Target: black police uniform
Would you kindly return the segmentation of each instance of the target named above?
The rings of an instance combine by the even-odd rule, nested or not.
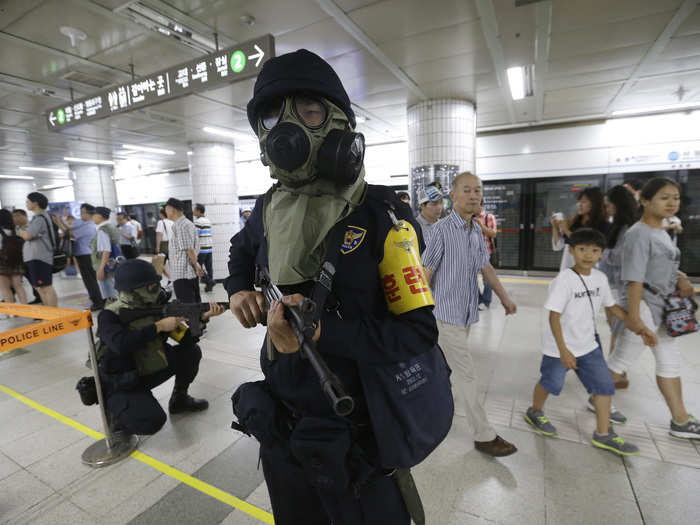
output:
[[[312,368],[299,352],[285,355],[277,353],[274,360],[268,359],[266,342],[261,350],[261,367],[265,377],[265,385],[276,404],[276,430],[271,437],[261,439],[261,459],[276,521],[279,525],[302,524],[409,524],[410,518],[396,482],[379,468],[376,438],[371,427],[357,363],[397,362],[425,352],[437,344],[438,330],[430,307],[423,307],[397,316],[388,311],[378,269],[386,236],[393,224],[387,211],[392,207],[399,219],[406,219],[420,232],[408,206],[397,199],[393,191],[386,187],[369,185],[364,202],[339,223],[344,227],[352,226],[352,232],[366,231],[359,244],[339,256],[331,297],[326,306],[337,301],[338,311],[323,311],[318,349],[330,368],[340,379],[357,404],[350,423],[335,415]],[[228,276],[225,286],[230,296],[239,291],[253,289],[256,264],[267,265],[267,251],[262,218],[263,198],[259,198],[246,226],[231,241]],[[303,435],[312,456],[309,464],[302,465],[290,448],[290,434],[299,431],[302,425],[309,428]],[[334,448],[349,436],[353,444],[347,458],[334,455]],[[308,285],[282,289],[285,294],[299,292],[309,296]],[[424,247],[422,237],[418,232],[420,248]]]
[[[150,435],[159,431],[167,420],[166,413],[150,391],[175,375],[175,387],[185,391],[197,375],[202,355],[200,348],[190,336],[186,336],[182,343],[174,346],[164,342],[163,346],[168,366],[160,371],[139,377],[133,355],[134,351],[148,342],[158,338],[166,338],[168,334],[158,333],[154,324],[135,330],[130,329],[122,324],[118,316],[113,311],[103,310],[98,316],[98,333],[101,342],[107,347],[99,362],[100,377],[105,397],[106,410],[113,430],[124,431],[129,434]]]

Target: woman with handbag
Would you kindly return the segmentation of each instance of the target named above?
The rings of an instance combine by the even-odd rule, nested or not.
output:
[[[22,283],[22,279],[24,272],[22,253],[22,239],[16,236],[12,215],[7,209],[0,209],[0,290],[3,302],[14,303],[14,293],[12,292],[13,287],[21,304],[27,304],[27,296]]]
[[[671,413],[670,432],[675,437],[700,440],[700,423],[687,412],[683,399],[680,375],[681,359],[678,342],[666,324],[668,298],[676,294],[683,298],[691,298],[694,293],[693,286],[684,274],[679,271],[680,253],[662,227],[663,219],[673,216],[680,207],[680,188],[676,182],[665,178],[655,178],[646,183],[641,192],[641,200],[644,210],[642,218],[627,231],[623,247],[621,279],[624,284],[619,304],[629,311],[624,330],[618,337],[618,343],[608,363],[615,382],[623,380],[623,375],[640,356],[644,348],[633,335],[645,326],[657,334],[658,344],[651,348],[655,358],[657,384]]]

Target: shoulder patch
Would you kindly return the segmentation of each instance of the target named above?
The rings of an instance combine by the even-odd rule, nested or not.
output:
[[[340,249],[341,253],[345,255],[357,249],[366,236],[367,230],[356,226],[348,225]]]

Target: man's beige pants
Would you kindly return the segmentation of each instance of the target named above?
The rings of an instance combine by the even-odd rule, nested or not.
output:
[[[474,441],[490,441],[496,438],[496,432],[488,421],[486,413],[478,398],[476,373],[473,360],[468,347],[469,326],[457,326],[437,320],[437,324],[439,331],[439,338],[438,342],[444,353],[452,371],[451,382],[456,403],[456,413],[459,413],[457,407],[463,407],[469,427],[474,436]]]

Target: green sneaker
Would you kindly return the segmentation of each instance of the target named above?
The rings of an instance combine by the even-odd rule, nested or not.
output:
[[[591,441],[594,446],[614,453],[623,456],[639,455],[639,451],[638,447],[630,443],[627,443],[624,439],[620,437],[611,429],[608,435],[601,435],[594,431],[592,441]]]
[[[555,436],[557,432],[555,426],[547,419],[542,410],[536,411],[529,407],[524,415],[524,419],[538,432],[543,435],[549,437]]]

